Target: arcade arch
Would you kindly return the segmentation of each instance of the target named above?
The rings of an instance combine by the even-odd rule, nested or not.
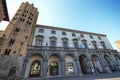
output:
[[[67,54],[66,56],[65,54],[65,71],[66,75],[71,75],[75,74],[75,64],[74,66],[75,62],[74,64],[74,58],[71,54]]]
[[[33,54],[29,59],[29,60],[27,64],[25,74],[29,76],[27,77],[38,77],[42,76],[42,69],[43,63],[43,59],[42,55],[38,54]]]
[[[87,58],[85,55],[81,54],[79,57],[79,61],[81,65],[80,64],[82,72],[83,74],[87,74],[88,72],[88,71]]]
[[[60,64],[59,56],[57,54],[53,54],[49,56],[48,61],[48,74],[47,72],[48,76],[58,76],[60,73],[60,69],[59,64],[60,66],[59,62]]]
[[[103,72],[103,70],[99,60],[97,56],[96,55],[92,55],[91,58],[93,66],[93,68],[95,72],[96,73]]]
[[[115,70],[115,66],[113,64],[115,63],[112,63],[112,61],[108,55],[104,55],[104,58],[107,64],[111,71],[114,71]]]

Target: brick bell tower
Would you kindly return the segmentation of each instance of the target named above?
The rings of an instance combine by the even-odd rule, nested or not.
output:
[[[22,3],[16,13],[13,18],[9,23],[5,31],[4,32],[3,36],[1,36],[5,39],[2,42],[0,50],[0,54],[7,55],[20,55],[24,56],[26,55],[27,45],[31,45],[32,43],[32,41],[34,33],[36,22],[38,17],[38,13],[39,13],[37,9],[38,8],[35,8],[33,4],[29,4],[27,1],[26,3]]]

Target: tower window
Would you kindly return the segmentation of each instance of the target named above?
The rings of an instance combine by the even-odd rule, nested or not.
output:
[[[4,55],[9,55],[10,51],[12,50],[10,49],[6,49]]]
[[[10,44],[10,46],[14,44],[15,40],[16,39],[10,39],[9,46]]]
[[[20,21],[23,21],[22,17],[21,19],[20,17]]]
[[[25,19],[21,20],[24,21],[25,21]]]
[[[28,23],[31,24],[31,22]]]
[[[19,32],[20,30],[20,28],[16,28],[15,31],[15,32]]]
[[[29,23],[29,21],[26,22]]]

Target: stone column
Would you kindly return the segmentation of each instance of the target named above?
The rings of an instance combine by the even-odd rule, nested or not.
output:
[[[110,55],[112,59],[111,62],[112,60],[112,64],[115,69],[116,70],[120,70],[118,68],[117,59],[116,61],[115,57],[111,51],[110,54]]]
[[[95,71],[95,69],[93,65],[92,60],[88,59],[87,64],[89,67],[89,73],[94,73]]]
[[[66,61],[62,60],[61,61],[61,76],[65,76],[66,74],[65,67],[65,63],[64,62]]]
[[[74,60],[74,75],[78,75],[77,66],[76,67],[77,63],[76,65],[76,60]]]
[[[80,62],[77,60],[75,60],[76,67],[77,73],[77,75],[83,75],[81,69]]]
[[[30,64],[27,60],[24,64],[23,70],[22,71],[24,74],[24,78],[28,78],[29,76],[30,68]]]
[[[102,55],[103,54],[99,52],[98,59],[101,66],[103,70],[104,73],[106,71],[105,68],[106,63]]]
[[[44,60],[42,69],[43,71],[42,75],[43,77],[47,77],[48,75],[48,60]]]
[[[58,68],[59,72],[58,70],[58,76],[61,76],[62,72],[62,65],[60,60],[58,63],[59,64]]]

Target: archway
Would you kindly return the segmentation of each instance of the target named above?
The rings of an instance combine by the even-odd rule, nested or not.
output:
[[[117,55],[114,56],[117,62],[117,65],[120,65],[120,57]]]
[[[112,61],[108,55],[104,55],[104,58],[111,71],[115,71],[115,67],[113,66],[114,62],[113,64]]]
[[[41,64],[39,60],[34,60],[36,61],[33,61],[31,65],[30,72],[29,76],[32,77],[36,77],[40,76],[41,66]]]
[[[116,65],[118,70],[120,70],[120,57],[117,55],[114,56],[116,60],[116,64],[114,65]]]
[[[83,74],[87,74],[88,73],[87,68],[87,60],[86,56],[82,54],[81,56],[80,54],[79,61],[81,65],[80,64],[81,68]]]
[[[11,77],[15,75],[16,73],[16,67],[14,67],[10,68],[10,70],[8,76]]]
[[[27,64],[26,64],[25,77],[38,77],[42,76],[42,71],[43,63],[43,59],[42,55],[38,54],[40,53],[34,53],[36,54],[31,55]]]
[[[58,69],[59,71],[58,67],[58,63],[55,61],[54,61],[50,63],[50,75],[53,76],[59,75],[58,74]]]
[[[57,54],[53,54],[49,57],[48,62],[48,75],[51,76],[55,76],[59,75],[59,67],[60,69],[59,64],[59,56]]]
[[[93,66],[93,68],[95,72],[96,73],[103,72],[102,66],[101,65],[99,61],[97,56],[96,55],[92,55],[91,58]]]
[[[74,59],[72,55],[68,54],[65,56],[65,71],[66,75],[71,75],[75,73],[75,72]]]

